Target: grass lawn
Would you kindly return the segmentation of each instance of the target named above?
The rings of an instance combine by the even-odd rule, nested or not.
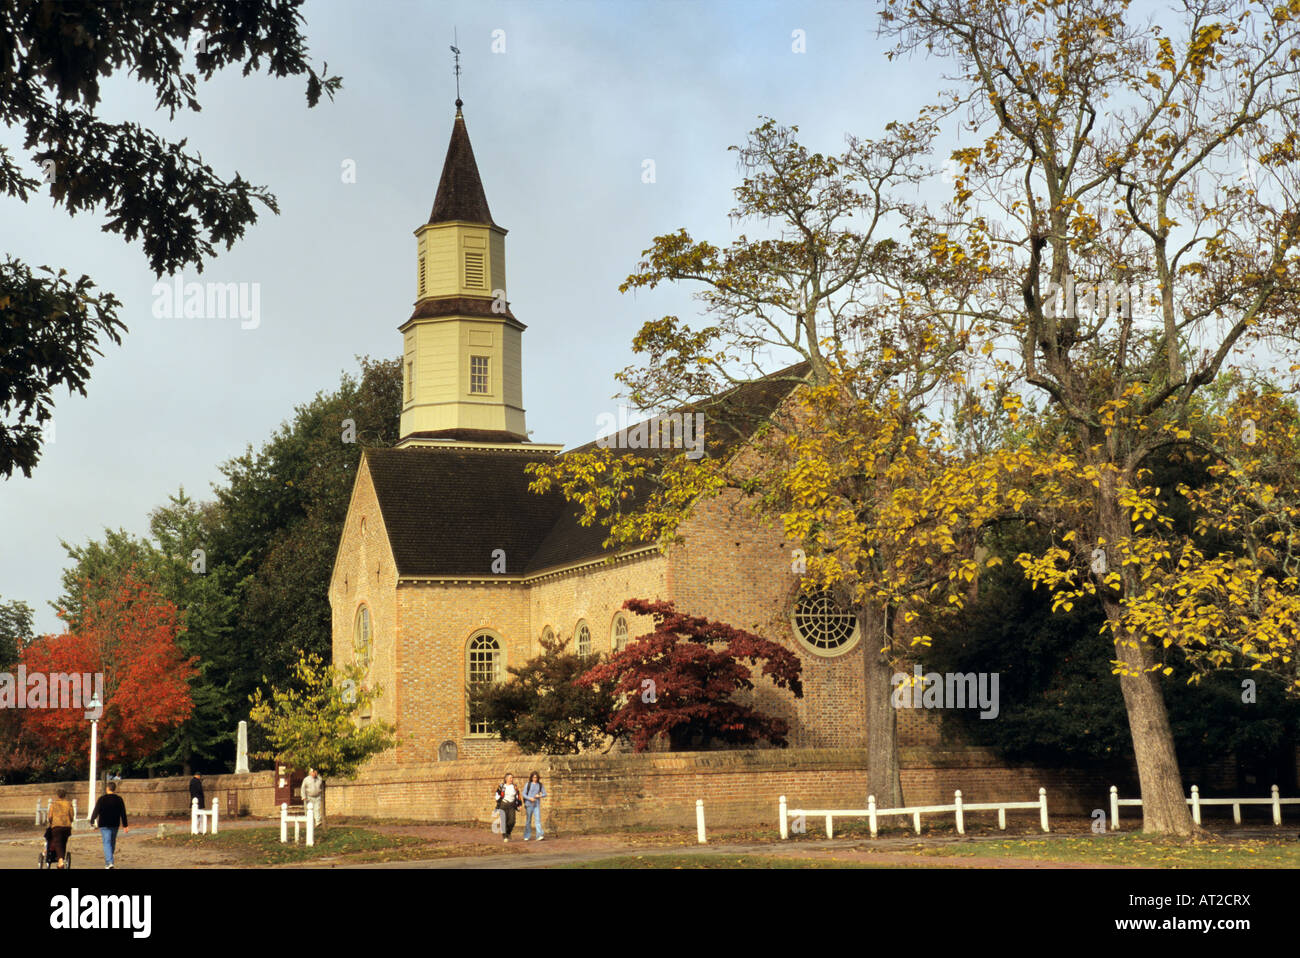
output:
[[[1234,840],[1211,837],[1188,842],[1150,837],[1139,834],[1119,834],[1016,839],[925,846],[918,844],[903,850],[923,856],[960,856],[1001,857],[1052,861],[1164,868],[1300,868],[1300,841],[1280,838]]]
[[[621,856],[554,866],[558,868],[591,869],[800,869],[863,868],[878,867],[868,863],[853,863],[836,861],[788,858],[760,855],[712,854],[662,854],[642,856]]]
[[[304,863],[322,859],[345,859],[349,862],[405,860],[477,854],[473,848],[453,844],[437,845],[416,837],[387,835],[361,827],[332,825],[316,832],[314,847],[294,843],[280,844],[279,825],[273,827],[236,829],[221,832],[217,835],[174,835],[147,840],[153,844],[187,848],[219,850],[237,854],[246,865],[270,865]]]

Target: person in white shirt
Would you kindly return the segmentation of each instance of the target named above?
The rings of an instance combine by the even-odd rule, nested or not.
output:
[[[522,804],[519,788],[515,785],[512,773],[506,773],[503,781],[497,788],[495,794],[498,813],[499,828],[493,828],[502,832],[504,842],[509,842],[515,824],[517,808]]]
[[[323,824],[323,800],[324,782],[315,768],[310,768],[308,776],[304,779],[300,788],[300,794],[303,800],[304,806],[311,805],[314,812],[314,825],[319,826]]]

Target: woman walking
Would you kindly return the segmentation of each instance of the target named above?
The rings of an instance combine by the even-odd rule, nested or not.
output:
[[[503,781],[496,790],[496,808],[500,816],[501,826],[504,842],[508,843],[516,821],[516,813],[522,802],[519,790],[515,784],[512,773],[506,773]]]
[[[50,804],[48,814],[51,833],[51,845],[57,861],[56,868],[64,869],[68,843],[72,830],[74,810],[71,803],[67,799],[67,790],[59,787],[56,800]]]
[[[529,779],[523,790],[523,797],[526,816],[524,840],[529,841],[529,829],[532,825],[538,842],[544,839],[541,823],[541,799],[548,795],[541,781],[539,772],[534,771],[529,774]]]

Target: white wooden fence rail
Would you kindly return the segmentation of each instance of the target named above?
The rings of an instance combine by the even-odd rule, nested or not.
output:
[[[1039,810],[1041,831],[1049,832],[1046,789],[1040,787],[1038,801],[1018,802],[964,803],[960,789],[954,792],[954,804],[880,809],[876,807],[874,795],[868,797],[868,807],[864,809],[788,809],[786,795],[779,796],[778,807],[781,839],[788,839],[790,820],[802,817],[824,818],[827,838],[833,838],[833,819],[847,817],[867,817],[872,839],[878,836],[878,818],[894,816],[911,816],[916,835],[921,833],[921,814],[954,813],[957,832],[964,835],[964,814],[973,811],[997,811],[999,828],[1006,830],[1006,810]]]
[[[287,827],[290,822],[294,827],[294,844],[298,843],[300,839],[300,825],[305,824],[306,846],[314,846],[314,828],[315,816],[314,812],[315,798],[305,801],[301,813],[290,814],[288,803],[282,803],[280,807],[280,843],[287,843]]]
[[[1280,798],[1278,786],[1272,785],[1270,798],[1200,798],[1198,786],[1193,785],[1187,802],[1192,808],[1193,820],[1198,825],[1202,824],[1201,805],[1232,805],[1234,824],[1241,824],[1241,805],[1271,805],[1274,825],[1281,826],[1281,806],[1285,804],[1300,804],[1300,798]],[[1110,787],[1111,830],[1118,830],[1119,810],[1120,806],[1142,807],[1142,799],[1119,799],[1117,786]]]
[[[211,831],[214,836],[218,834],[218,808],[219,800],[213,797],[211,810],[200,809],[197,798],[192,798],[191,803],[191,835],[206,834],[210,822]]]

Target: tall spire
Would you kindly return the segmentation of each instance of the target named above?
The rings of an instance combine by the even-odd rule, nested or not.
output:
[[[430,219],[417,229],[416,301],[410,318],[403,325],[403,402],[400,427],[403,445],[453,441],[474,443],[519,444],[528,442],[522,396],[522,323],[513,315],[506,300],[505,230],[493,222],[459,103]]]
[[[461,102],[458,98],[453,128],[429,223],[437,223],[457,220],[494,226],[461,110]]]

